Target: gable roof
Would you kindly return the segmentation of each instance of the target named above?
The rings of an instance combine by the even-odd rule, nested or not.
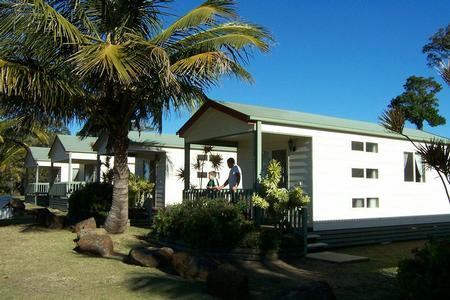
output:
[[[402,136],[388,131],[381,125],[373,123],[320,115],[272,108],[231,102],[220,102],[209,100],[203,104],[200,108],[180,129],[177,133],[182,136],[187,129],[209,108],[214,108],[246,122],[253,122],[260,121],[264,123],[268,123],[310,128],[331,131],[338,131],[359,134],[405,139]],[[447,138],[416,129],[405,128],[404,133],[414,140],[444,139],[448,140]]]
[[[131,143],[142,144],[146,143],[152,145],[159,147],[182,148],[184,148],[184,140],[176,135],[166,134],[160,134],[152,132],[147,132],[129,131],[128,137]]]
[[[28,150],[28,154],[36,161],[50,161],[49,154],[50,148],[46,147],[29,147]]]
[[[58,134],[55,139],[54,143],[58,140],[60,141],[63,147],[66,152],[75,152],[90,153],[94,153],[96,152],[92,149],[92,145],[96,142],[97,138],[98,137],[88,137],[81,139],[80,137],[71,135],[66,135]],[[53,149],[53,144],[52,147]]]

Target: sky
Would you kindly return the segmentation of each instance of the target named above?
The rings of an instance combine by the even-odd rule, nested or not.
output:
[[[268,54],[255,53],[247,66],[256,81],[252,85],[233,79],[226,78],[205,93],[213,99],[251,104],[372,122],[377,122],[379,116],[393,98],[403,92],[403,85],[409,76],[414,75],[434,78],[443,85],[443,90],[438,94],[441,115],[447,118],[448,125],[431,128],[426,125],[424,130],[450,137],[450,87],[446,86],[435,69],[429,68],[421,48],[438,29],[450,23],[450,1],[429,0],[425,1],[402,0],[352,1],[348,0],[324,1],[285,0],[281,1],[253,0],[238,0],[238,12],[243,20],[261,25],[270,30],[276,41]],[[191,115],[188,111],[181,114],[171,113],[163,124],[163,133],[175,133]],[[176,15],[181,15],[202,2],[195,0],[175,0],[171,5]]]

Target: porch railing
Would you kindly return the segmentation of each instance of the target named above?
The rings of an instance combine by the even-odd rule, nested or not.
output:
[[[68,197],[74,192],[80,189],[85,186],[86,182],[71,182],[70,184],[67,182],[57,182],[59,183],[54,183],[49,190],[49,195],[51,196]]]
[[[254,189],[239,189],[234,192],[227,189],[219,190],[196,189],[183,190],[183,200],[193,200],[204,197],[214,199],[225,199],[231,201],[245,201],[251,204],[251,199],[254,193]]]
[[[245,202],[247,207],[246,216],[258,225],[262,225],[267,224],[268,219],[267,217],[267,213],[264,209],[254,206],[252,202],[252,197],[254,193],[254,189],[239,189],[234,192],[227,189],[217,191],[204,189],[190,189],[183,191],[183,200],[193,200],[205,197],[205,198],[216,199],[225,199],[232,202],[243,201]],[[308,216],[307,207],[291,209],[286,212],[284,220],[281,220],[280,226],[287,225],[296,233],[302,236],[306,252],[308,224]]]
[[[26,194],[47,194],[49,191],[49,183],[29,183],[27,186],[26,190]]]

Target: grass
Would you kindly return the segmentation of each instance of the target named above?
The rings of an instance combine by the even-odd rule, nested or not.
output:
[[[139,299],[212,299],[204,292],[205,288],[203,283],[186,281],[177,276],[165,273],[157,269],[138,267],[122,263],[120,256],[126,255],[131,247],[146,244],[138,237],[147,234],[148,230],[131,226],[125,234],[112,236],[118,257],[109,259],[87,256],[74,252],[73,233],[67,230],[50,230],[32,225],[29,219],[24,218],[0,224],[0,293],[2,299]],[[238,267],[248,274],[252,299],[275,299],[283,294],[285,290],[304,280],[324,280],[329,282],[334,289],[338,299],[395,299],[397,295],[395,275],[398,260],[411,256],[410,249],[424,245],[422,241],[407,242],[342,249],[338,252],[370,257],[370,261],[343,265],[338,265],[305,259],[299,259],[290,261],[258,262],[234,262]]]

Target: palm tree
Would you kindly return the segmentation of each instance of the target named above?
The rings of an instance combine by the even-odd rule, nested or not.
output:
[[[163,21],[171,17],[165,12],[169,0],[50,0],[0,0],[0,104],[13,116],[27,114],[30,120],[69,120],[76,119],[85,122],[83,133],[107,134],[108,138],[108,147],[114,154],[114,186],[112,207],[104,226],[112,234],[125,231],[128,217],[128,172],[127,163],[128,133],[130,128],[149,120],[155,128],[161,130],[163,115],[170,110],[191,109],[206,99],[205,90],[218,83],[222,76],[232,76],[251,83],[253,78],[244,67],[254,49],[264,52],[268,51],[271,37],[263,27],[239,21],[234,0],[208,0],[163,29]]]

